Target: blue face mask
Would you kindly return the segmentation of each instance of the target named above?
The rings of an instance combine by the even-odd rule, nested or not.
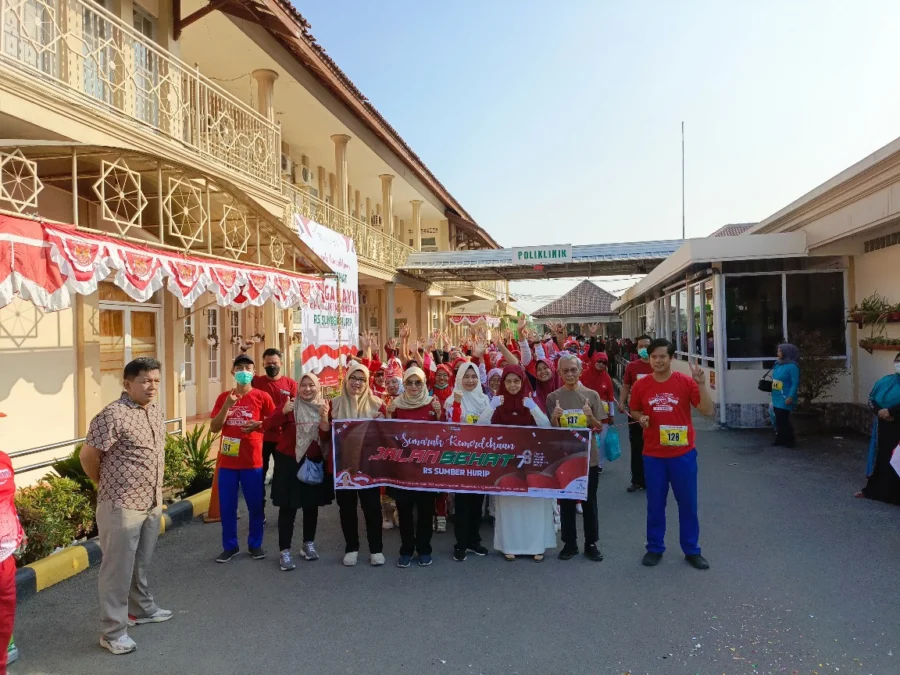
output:
[[[649,355],[647,349],[645,348],[641,348],[638,350],[638,354],[641,359],[647,359]]]
[[[245,386],[251,383],[253,377],[253,373],[249,371],[237,371],[234,375],[236,381],[238,385]]]

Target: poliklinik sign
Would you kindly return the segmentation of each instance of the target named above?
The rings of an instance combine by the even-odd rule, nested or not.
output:
[[[563,246],[529,247],[525,248],[512,248],[513,261],[517,263],[524,264],[546,265],[551,264],[563,264],[571,262],[572,258],[572,245],[565,245]]]

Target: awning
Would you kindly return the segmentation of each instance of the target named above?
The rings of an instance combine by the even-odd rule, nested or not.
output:
[[[71,294],[90,295],[97,291],[98,284],[108,278],[137,302],[145,302],[165,284],[184,307],[189,307],[206,291],[213,292],[219,305],[238,309],[248,306],[261,306],[271,298],[280,309],[289,309],[318,300],[321,296],[323,278],[265,269],[148,247],[66,225],[45,223],[23,218],[0,215],[0,307],[7,305],[18,295],[46,311],[57,311],[71,307]]]

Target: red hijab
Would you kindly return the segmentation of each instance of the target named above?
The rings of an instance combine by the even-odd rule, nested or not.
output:
[[[500,386],[496,396],[503,396],[503,404],[495,410],[491,419],[492,424],[519,426],[535,426],[536,424],[530,412],[524,405],[524,400],[532,395],[532,389],[524,369],[518,366],[506,366],[502,372]],[[514,375],[522,379],[522,385],[518,393],[514,395],[509,392],[506,387],[506,379],[508,375]]]
[[[600,395],[601,399],[607,401],[611,400],[614,395],[613,383],[608,370],[601,372],[596,369],[596,364],[601,361],[608,364],[608,355],[604,352],[595,352],[591,358],[589,363],[583,372],[580,379],[581,383],[587,388],[595,391]]]
[[[449,366],[445,364],[441,364],[436,369],[435,373],[442,371],[447,373],[448,377],[448,385],[443,389],[438,389],[435,385],[433,389],[433,395],[441,402],[442,410],[446,400],[452,396],[455,384],[455,378],[453,369]]]
[[[561,388],[562,384],[555,367],[549,359],[544,358],[535,360],[534,370],[536,386],[535,394],[534,398],[539,407],[545,414],[549,414],[546,403],[546,399],[549,394]],[[551,378],[543,383],[537,376],[537,363],[542,363],[550,369],[551,374]]]

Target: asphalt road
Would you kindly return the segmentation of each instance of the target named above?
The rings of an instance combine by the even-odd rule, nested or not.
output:
[[[510,564],[496,554],[456,564],[451,558],[452,534],[435,535],[436,555],[432,568],[342,567],[343,546],[335,505],[321,512],[318,546],[323,558],[285,574],[277,570],[275,510],[270,508],[266,533],[267,561],[254,561],[245,555],[224,566],[212,563],[220,548],[220,526],[194,523],[160,538],[151,583],[158,602],[177,613],[169,623],[132,628],[139,650],[128,656],[113,657],[98,646],[96,568],[37,595],[19,607],[15,636],[23,657],[9,672],[77,674],[304,673],[362,675],[422,673],[449,675],[535,674],[728,675],[750,673],[897,675],[900,671],[900,509],[851,497],[861,485],[865,439],[815,439],[796,452],[769,448],[766,433],[702,431],[697,435],[701,462],[701,545],[713,568],[703,573],[687,566],[678,548],[675,503],[670,498],[668,552],[659,568],[642,568],[645,503],[643,493],[627,494],[627,455],[606,469],[600,484],[602,564],[581,557],[564,563],[554,557],[541,564],[522,559]],[[385,533],[390,564],[399,545],[397,531]]]

